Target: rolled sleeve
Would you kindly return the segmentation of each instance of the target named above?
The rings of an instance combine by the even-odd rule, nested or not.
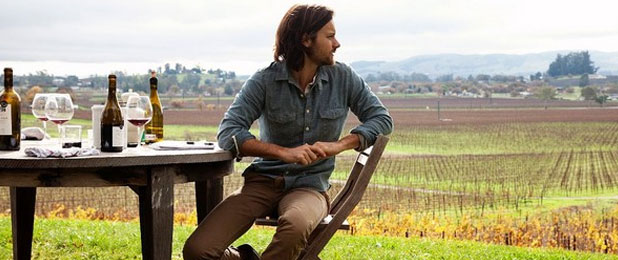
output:
[[[250,78],[245,84],[235,98],[232,104],[224,116],[218,129],[217,138],[219,146],[223,149],[232,152],[235,156],[240,157],[240,148],[245,141],[257,138],[249,132],[252,123],[261,115],[264,105],[264,98],[263,89],[257,81]]]

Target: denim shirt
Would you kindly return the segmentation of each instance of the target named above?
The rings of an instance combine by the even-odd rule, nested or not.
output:
[[[247,80],[222,119],[217,136],[220,147],[238,155],[237,149],[246,141],[255,137],[248,131],[254,121],[258,120],[261,141],[291,148],[320,141],[329,142],[339,141],[349,110],[353,112],[362,123],[351,130],[351,133],[358,134],[361,140],[361,146],[356,150],[362,150],[372,145],[380,133],[386,135],[392,132],[393,122],[387,110],[360,76],[347,65],[340,63],[319,67],[312,85],[303,93],[283,62],[273,62],[270,66],[257,72]],[[270,158],[256,158],[245,171],[257,173],[271,177],[283,176],[285,181],[284,190],[301,187],[313,188],[318,191],[325,191],[330,187],[328,180],[335,167],[335,157],[329,157],[305,166]]]

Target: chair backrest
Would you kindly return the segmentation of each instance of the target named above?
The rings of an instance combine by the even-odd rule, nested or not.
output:
[[[307,246],[298,259],[319,259],[318,255],[341,225],[361,200],[386,146],[390,138],[379,135],[373,146],[359,153],[349,175],[348,179],[345,185],[339,192],[331,204],[330,214],[332,215],[332,219],[326,226],[317,228],[312,233]]]

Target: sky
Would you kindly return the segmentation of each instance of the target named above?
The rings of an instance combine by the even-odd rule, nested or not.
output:
[[[492,53],[519,54],[558,50],[589,50],[618,52],[618,19],[615,18],[618,2],[609,0],[570,1],[526,0],[453,0],[371,1],[361,0],[296,2],[290,1],[137,0],[131,1],[110,0],[104,1],[88,0],[55,1],[41,0],[22,0],[18,1],[3,1],[0,19],[0,67],[12,67],[17,75],[44,71],[56,75],[75,75],[82,77],[95,74],[104,75],[113,71],[123,71],[130,74],[143,74],[166,63],[181,63],[187,67],[218,68],[234,71],[240,75],[248,75],[272,62],[275,31],[285,12],[295,3],[323,4],[335,10],[334,22],[341,47],[334,56],[336,60],[348,63],[361,60],[376,61],[396,61],[414,56],[447,53],[470,54],[488,54]]]

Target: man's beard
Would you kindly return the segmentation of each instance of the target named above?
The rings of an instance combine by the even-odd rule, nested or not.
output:
[[[314,47],[312,47],[307,50],[307,56],[319,66],[326,65],[334,65],[334,56],[329,52],[326,54],[321,56],[317,54],[317,52]]]

